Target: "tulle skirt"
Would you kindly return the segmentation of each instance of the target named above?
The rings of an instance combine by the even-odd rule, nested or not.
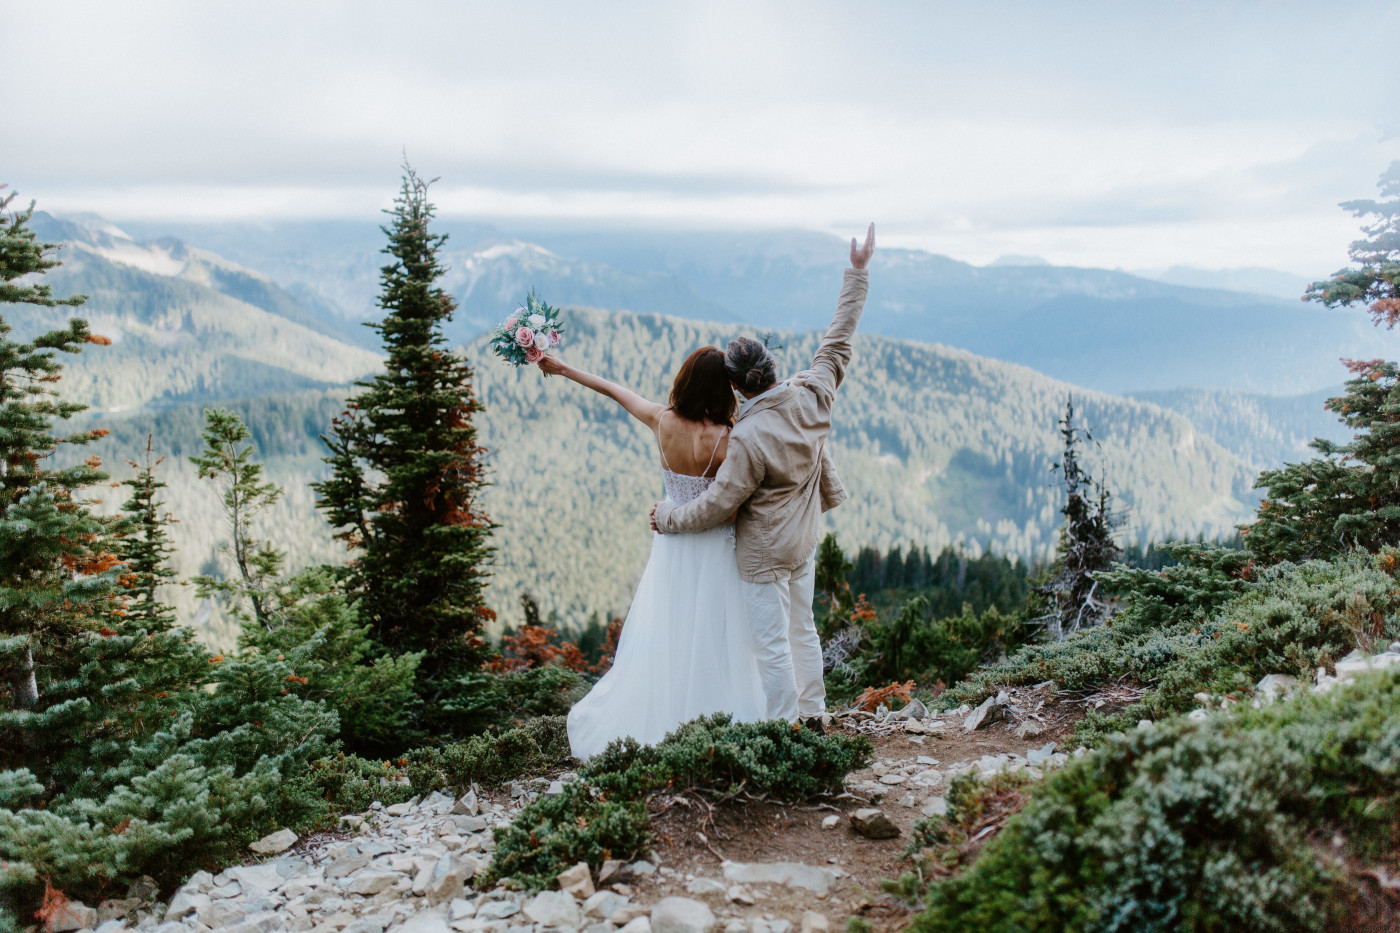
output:
[[[644,744],[655,744],[681,724],[702,715],[727,711],[739,721],[763,720],[766,704],[747,619],[743,586],[737,570],[732,525],[698,533],[654,536],[652,550],[621,633],[613,666],[568,714],[568,733],[573,754],[582,760],[594,756],[616,738],[629,736]]]

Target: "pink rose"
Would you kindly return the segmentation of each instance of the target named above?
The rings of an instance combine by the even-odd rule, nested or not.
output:
[[[533,364],[539,362],[545,355],[544,351],[532,346],[526,350],[525,354],[527,362]]]
[[[507,332],[514,331],[518,325],[518,318],[512,316],[506,320],[504,327]]]
[[[552,347],[558,347],[561,342],[560,334],[556,331],[551,330],[549,333],[549,345]]]
[[[534,341],[534,333],[527,327],[522,326],[516,332],[515,337],[516,343],[523,347],[530,347]]]

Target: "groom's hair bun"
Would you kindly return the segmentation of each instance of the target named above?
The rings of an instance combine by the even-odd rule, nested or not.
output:
[[[731,382],[751,393],[765,390],[776,382],[776,362],[770,350],[763,342],[747,337],[742,337],[729,342],[725,351],[725,370]]]

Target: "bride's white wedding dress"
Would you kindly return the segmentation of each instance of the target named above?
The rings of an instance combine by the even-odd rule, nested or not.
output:
[[[726,711],[742,722],[764,719],[766,702],[749,631],[744,594],[735,559],[733,525],[727,525],[694,534],[654,535],[651,553],[620,635],[613,666],[568,714],[568,734],[573,755],[584,760],[603,750],[614,739],[629,736],[644,744],[655,744],[681,724],[702,715]],[[706,491],[714,479],[671,472],[662,452],[663,478],[667,500],[682,505]]]

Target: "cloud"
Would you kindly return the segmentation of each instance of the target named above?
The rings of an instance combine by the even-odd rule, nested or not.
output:
[[[1384,38],[1400,20],[1392,6],[1172,4],[1153,8],[1090,4],[744,4],[180,3],[58,3],[17,6],[0,41],[0,76],[10,96],[5,179],[53,209],[89,209],[121,217],[361,216],[389,202],[404,149],[424,173],[443,177],[438,197],[445,212],[831,229],[880,218],[896,243],[934,245],[969,260],[1022,251],[1086,265],[1158,265],[1196,261],[1209,243],[1211,265],[1317,265],[1338,251],[1336,202],[1372,193],[1375,177],[1400,151],[1375,102],[1393,99],[1400,72]]]

